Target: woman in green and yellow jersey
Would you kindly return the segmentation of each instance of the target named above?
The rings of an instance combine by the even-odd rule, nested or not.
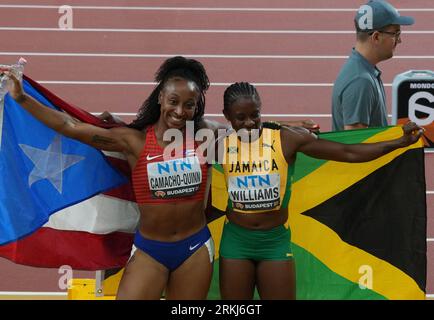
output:
[[[405,147],[416,142],[422,134],[422,129],[412,122],[403,127],[404,135],[397,139],[383,142],[367,144],[342,144],[320,139],[316,135],[301,127],[282,127],[278,125],[261,124],[261,103],[259,95],[255,87],[248,83],[235,83],[228,87],[224,94],[224,108],[223,113],[232,126],[233,132],[224,139],[224,147],[219,159],[223,170],[229,200],[226,211],[227,219],[224,226],[220,247],[220,290],[223,299],[252,299],[256,286],[261,299],[295,299],[295,266],[290,246],[291,232],[285,225],[288,218],[288,205],[291,195],[291,187],[297,151],[316,158],[345,162],[364,162],[372,160],[400,147]]]

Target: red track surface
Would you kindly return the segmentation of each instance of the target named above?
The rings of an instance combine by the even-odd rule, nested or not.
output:
[[[14,63],[22,55],[28,60],[26,74],[38,81],[89,81],[95,84],[48,83],[47,87],[66,100],[93,112],[108,110],[112,112],[133,113],[152,89],[152,85],[130,84],[110,84],[110,82],[152,82],[154,73],[165,57],[161,55],[217,55],[318,56],[314,58],[277,57],[257,58],[233,57],[197,57],[204,63],[213,84],[207,95],[207,114],[221,113],[224,84],[242,80],[269,85],[257,85],[263,101],[263,114],[289,114],[285,119],[296,119],[299,114],[319,122],[323,131],[331,130],[331,117],[317,117],[313,115],[330,114],[331,86],[345,58],[324,58],[320,56],[347,56],[354,43],[354,34],[320,34],[238,33],[162,32],[78,31],[4,30],[4,28],[58,28],[59,13],[56,8],[0,8],[1,64]],[[302,11],[244,11],[144,10],[74,9],[74,29],[143,29],[224,30],[260,30],[275,31],[296,30],[351,31],[353,13],[346,11],[316,12]],[[433,69],[434,42],[433,34],[407,33],[404,31],[434,31],[434,12],[401,11],[402,15],[411,15],[417,20],[413,27],[403,27],[403,42],[395,52],[396,58],[380,64],[384,83],[391,83],[397,74],[412,69]],[[72,6],[113,6],[223,8],[358,8],[363,0],[300,1],[268,0],[214,1],[153,1],[89,0],[71,0],[67,3]],[[57,270],[34,268],[16,265],[0,258],[0,291],[59,291]],[[427,293],[434,294],[434,241],[428,243],[428,278]],[[431,0],[394,0],[394,5],[400,9],[411,8],[434,8]],[[434,194],[427,194],[428,238],[434,238]],[[434,191],[434,153],[426,154],[426,170],[427,190]],[[64,0],[29,1],[0,1],[0,5],[64,5]],[[35,56],[30,53],[99,54],[115,55],[106,57],[49,56]],[[118,54],[159,55],[155,57],[119,57]],[[391,87],[386,87],[390,114],[392,97]],[[79,272],[76,277],[94,276],[89,272]],[[398,58],[401,56],[432,56],[428,58]],[[128,122],[133,116],[123,116]]]

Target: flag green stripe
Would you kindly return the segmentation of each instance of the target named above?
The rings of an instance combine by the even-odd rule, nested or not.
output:
[[[217,170],[219,172],[223,174],[224,172],[222,165],[218,163],[214,163],[213,166],[213,168]]]
[[[286,189],[285,194],[283,200],[281,204],[281,208],[287,208],[289,203],[292,192],[292,185],[293,181],[291,180],[293,176],[294,170],[294,165],[288,167],[286,181]]]
[[[207,298],[209,300],[219,300],[221,299],[219,289],[219,261],[220,260],[216,259],[213,264],[213,271],[211,283]]]
[[[293,243],[292,244],[292,250],[294,254],[296,264],[297,290],[297,300],[304,300],[333,299],[355,299],[362,300],[366,299],[373,300],[385,300],[385,297],[370,289],[360,289],[359,284],[350,281],[332,271],[328,267],[309,252]]]

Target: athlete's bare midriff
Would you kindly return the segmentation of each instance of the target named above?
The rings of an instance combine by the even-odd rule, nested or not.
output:
[[[197,201],[184,201],[165,203],[155,205],[143,204],[139,205],[141,215],[140,219],[139,228],[140,232],[145,238],[159,241],[172,242],[182,240],[199,231],[206,225],[206,220],[204,212],[204,205],[203,200]]]
[[[270,211],[258,213],[242,213],[230,210],[226,213],[228,220],[238,225],[248,229],[259,230],[267,230],[278,226],[283,224],[287,222],[288,216],[288,208],[280,208],[282,209]]]

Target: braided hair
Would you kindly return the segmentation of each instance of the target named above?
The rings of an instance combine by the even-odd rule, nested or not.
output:
[[[249,98],[253,100],[259,106],[261,106],[261,101],[258,93],[255,87],[247,82],[237,82],[232,84],[225,90],[224,95],[224,110],[228,112],[228,108],[241,98]]]
[[[261,102],[259,94],[257,90],[254,86],[249,83],[245,82],[238,82],[231,85],[225,90],[224,95],[224,109],[227,113],[229,107],[237,101],[242,98],[250,98],[254,102],[260,107],[261,106]],[[262,127],[275,130],[279,130],[281,127],[280,123],[273,121],[267,121],[262,123]]]
[[[199,61],[192,59],[188,59],[181,56],[176,56],[166,60],[159,68],[155,75],[155,81],[159,83],[154,89],[151,94],[143,103],[139,109],[137,117],[128,127],[140,130],[144,129],[148,125],[156,123],[160,116],[160,105],[158,101],[159,95],[164,88],[167,82],[172,78],[179,77],[189,81],[193,81],[197,86],[199,93],[199,99],[197,103],[197,108],[193,120],[195,123],[195,128],[199,127],[196,124],[201,120],[204,114],[205,104],[205,92],[209,87],[210,83],[204,67]]]

